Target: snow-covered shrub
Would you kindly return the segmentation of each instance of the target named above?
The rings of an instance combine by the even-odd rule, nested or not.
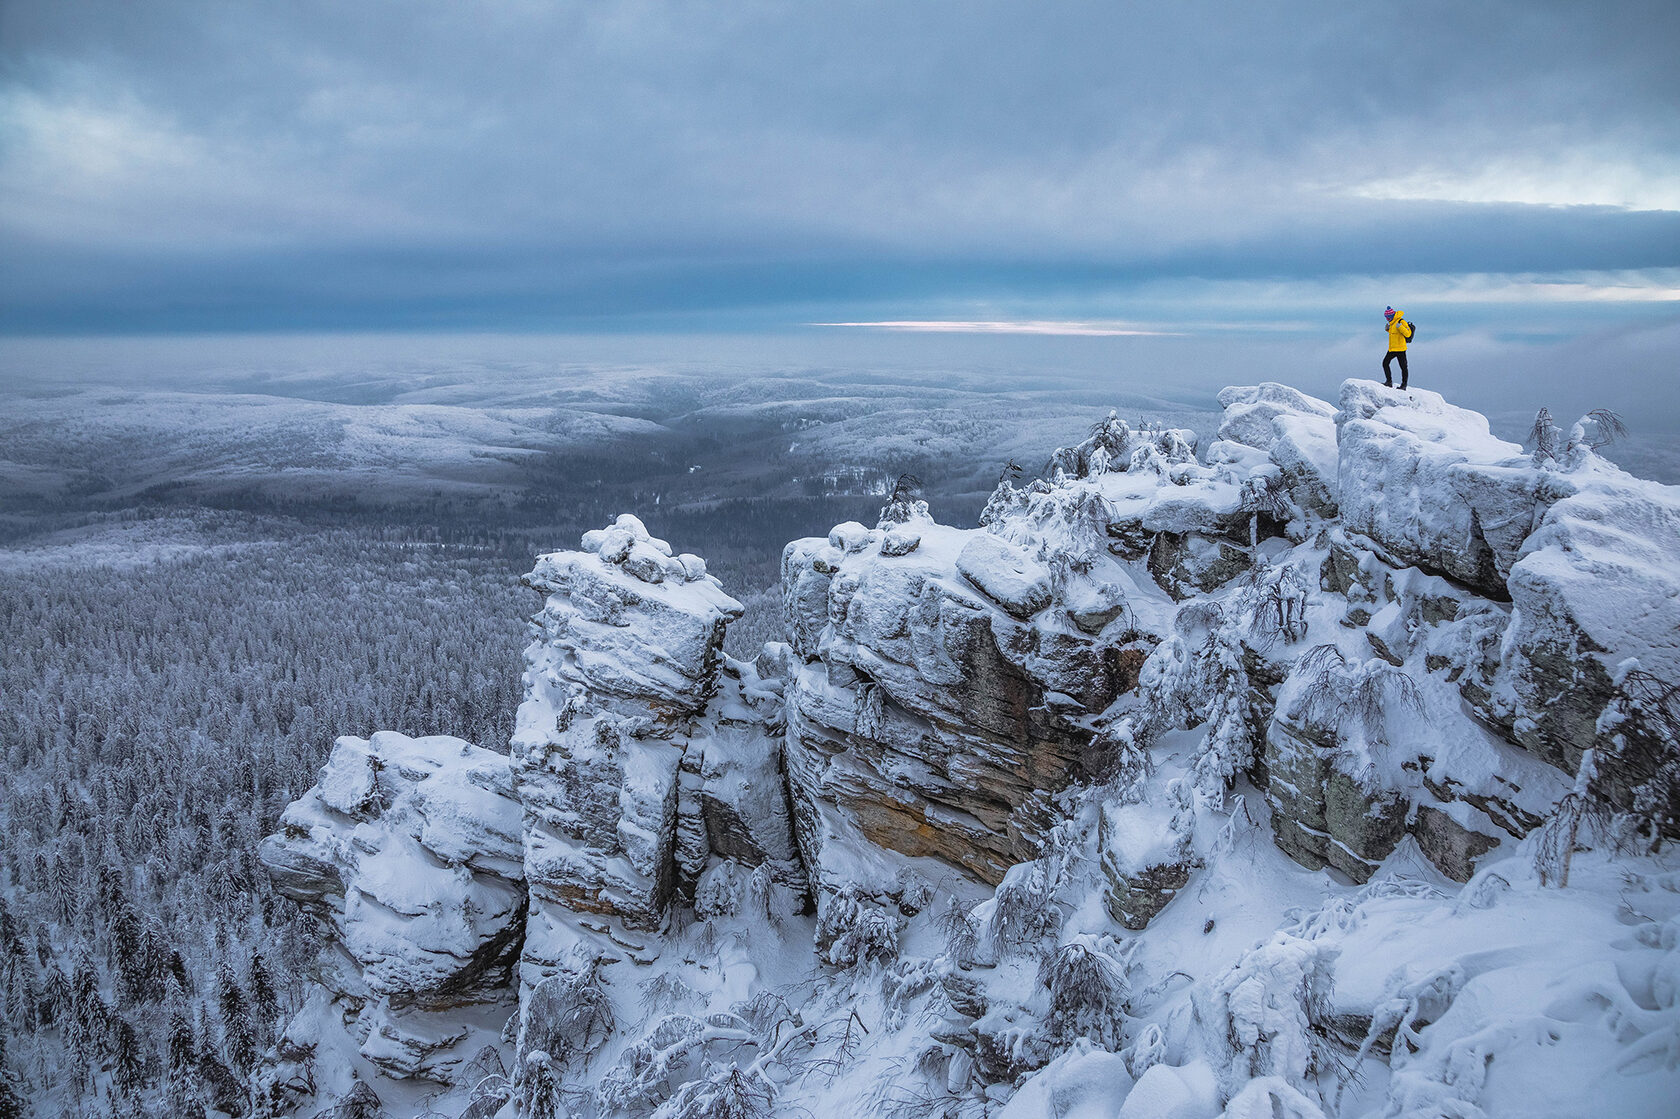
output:
[[[932,521],[927,502],[915,496],[921,491],[921,481],[911,474],[903,473],[898,478],[886,504],[881,510],[876,528],[882,530],[907,523]]]
[[[1158,421],[1151,421],[1142,425],[1134,437],[1134,442],[1143,441],[1154,447],[1165,464],[1174,465],[1196,461],[1196,446],[1194,434],[1187,429],[1167,428]]]
[[[1128,472],[1134,474],[1152,474],[1162,477],[1167,475],[1168,463],[1153,443],[1143,443],[1133,449],[1127,467]]]
[[[988,932],[992,951],[999,957],[1023,950],[1032,951],[1059,931],[1063,913],[1054,898],[1055,884],[1043,860],[1031,860],[1012,867],[1000,885],[990,905]]]
[[[1530,439],[1534,445],[1531,455],[1532,462],[1537,467],[1543,467],[1558,460],[1563,444],[1563,432],[1555,423],[1548,408],[1542,406],[1537,413],[1530,434]]]
[[[882,973],[881,991],[884,1008],[883,1022],[890,1029],[897,1029],[902,1023],[906,1012],[912,1002],[935,987],[940,981],[940,965],[924,957],[899,958]]]
[[[564,1104],[563,1087],[559,1071],[546,1051],[539,1049],[526,1051],[521,1061],[522,1114],[529,1119],[567,1119],[568,1113]]]
[[[1369,1053],[1385,1042],[1390,1052],[1411,1053],[1421,1047],[1420,1031],[1447,1011],[1468,978],[1461,964],[1455,961],[1446,967],[1414,979],[1407,979],[1404,970],[1392,974],[1385,983],[1383,997],[1374,1008],[1368,1030],[1350,1067],[1356,1070]],[[1336,1092],[1338,1100],[1349,1079],[1344,1077]]]
[[[1222,1070],[1224,1091],[1230,1095],[1252,1078],[1275,1076],[1299,1091],[1314,1094],[1313,1078],[1330,1067],[1333,1056],[1321,1030],[1329,1018],[1336,951],[1321,943],[1281,933],[1244,953],[1230,969],[1193,995],[1194,1011],[1210,1049],[1224,1059],[1214,1063]]]
[[[1109,538],[1106,530],[1115,517],[1114,505],[1096,488],[1088,485],[1069,484],[1014,490],[1006,507],[997,507],[987,526],[991,532],[1027,551],[1029,555],[1050,567],[1059,587],[1064,584],[1069,573],[1085,574],[1093,567],[1094,558],[1106,555]]]
[[[1128,1072],[1135,1081],[1141,1078],[1148,1069],[1162,1062],[1166,1054],[1166,1038],[1162,1027],[1156,1023],[1149,1023],[1123,1054]]]
[[[774,1087],[763,1077],[732,1066],[715,1071],[708,1079],[691,1081],[654,1113],[654,1119],[770,1119],[775,1097]]]
[[[849,885],[836,893],[820,908],[816,943],[827,946],[823,954],[828,963],[840,968],[850,968],[873,962],[891,961],[897,957],[900,922],[897,916],[864,896],[858,887]]]
[[[1607,822],[1607,814],[1602,802],[1592,794],[1591,786],[1597,775],[1594,749],[1590,748],[1583,752],[1571,791],[1561,798],[1555,810],[1532,836],[1532,849],[1535,866],[1542,885],[1554,883],[1560,888],[1567,887],[1572,860],[1583,824],[1600,828]]]
[[[573,973],[563,973],[548,977],[536,985],[526,1001],[521,1050],[526,1054],[542,1053],[547,1064],[558,1070],[580,1057],[586,1059],[599,1049],[614,1029],[615,1021],[611,1000],[599,979],[597,964]]]
[[[1581,416],[1572,426],[1566,439],[1560,427],[1553,420],[1548,408],[1541,407],[1529,434],[1534,446],[1530,458],[1536,467],[1558,466],[1570,471],[1582,465],[1591,453],[1627,436],[1628,430],[1620,415],[1608,409],[1595,409]]]
[[[1285,564],[1275,568],[1255,568],[1254,577],[1235,596],[1237,605],[1248,613],[1248,633],[1259,650],[1268,650],[1278,642],[1293,643],[1305,636],[1307,629],[1306,610],[1311,596],[1311,584],[1297,564]]]
[[[709,867],[696,883],[694,913],[704,920],[742,916],[756,923],[762,922],[772,926],[779,926],[782,918],[775,903],[775,884],[767,867],[763,865],[749,870],[732,860],[726,860]]]
[[[1242,481],[1240,492],[1240,508],[1249,513],[1250,563],[1258,563],[1258,527],[1260,515],[1264,515],[1274,521],[1282,520],[1290,513],[1290,507],[1280,471],[1273,465],[1252,473]]]
[[[1196,789],[1212,805],[1221,807],[1227,789],[1237,773],[1247,769],[1253,762],[1258,740],[1254,727],[1256,722],[1247,673],[1242,664],[1239,644],[1227,639],[1222,630],[1211,639],[1201,655],[1200,693],[1207,697],[1206,718],[1208,729],[1192,760],[1192,772]]]
[[[682,1097],[685,1085],[719,1075],[721,1070],[734,1069],[737,1056],[753,1056],[762,1045],[762,1038],[744,1019],[732,1014],[712,1015],[702,1019],[684,1013],[662,1017],[645,1036],[626,1049],[620,1059],[598,1082],[594,1095],[596,1107],[604,1114],[645,1115],[669,1101]]]
[[[640,1007],[647,1013],[666,1013],[678,1005],[691,1001],[695,996],[695,991],[674,972],[663,972],[640,984]]]
[[[851,967],[873,962],[891,961],[897,957],[899,925],[893,916],[883,909],[871,908],[861,913],[857,921],[835,941],[828,954],[828,961],[838,967]]]
[[[743,1021],[758,1035],[767,1037],[776,1034],[780,1023],[795,1020],[798,1016],[785,997],[770,990],[760,990],[748,999],[732,1007],[732,1013]]]
[[[1403,670],[1378,659],[1351,663],[1334,645],[1325,644],[1310,649],[1296,664],[1295,673],[1304,680],[1294,714],[1341,737],[1357,739],[1356,745],[1387,746],[1390,715],[1422,712],[1422,699],[1414,680]]]
[[[945,937],[946,956],[960,968],[965,970],[972,966],[978,946],[979,931],[968,909],[957,898],[952,897],[936,919],[936,928]]]
[[[1613,828],[1620,848],[1654,854],[1666,838],[1680,834],[1680,681],[1666,680],[1636,667],[1630,667],[1618,678],[1616,696],[1598,720],[1598,732],[1610,734],[1617,757],[1638,748],[1655,758],[1649,776],[1634,789],[1631,805],[1614,819]]]
[[[1052,1039],[1064,1044],[1082,1036],[1113,1052],[1121,1046],[1122,1018],[1128,992],[1125,977],[1111,961],[1076,942],[1062,946],[1044,958],[1038,973],[1039,982],[1049,991],[1050,1008],[1046,1023]]]
[[[1073,447],[1057,448],[1050,458],[1046,472],[1053,478],[1059,473],[1075,478],[1083,478],[1116,469],[1124,470],[1126,466],[1114,464],[1128,463],[1132,438],[1131,428],[1111,410],[1106,418],[1093,426],[1088,437]]]
[[[927,907],[935,897],[935,886],[924,875],[913,869],[906,869],[899,875],[899,881],[894,893],[900,913],[907,917],[915,916]]]
[[[982,511],[978,522],[981,527],[987,527],[1008,517],[1017,510],[1024,508],[1032,495],[1051,492],[1055,487],[1042,478],[1036,478],[1023,487],[1016,487],[1014,476],[1006,469]]]
[[[1584,451],[1595,451],[1627,436],[1628,430],[1619,414],[1609,409],[1594,409],[1580,417],[1571,429],[1565,455],[1579,461]]]
[[[1175,633],[1149,656],[1138,679],[1143,705],[1130,727],[1134,740],[1143,736],[1140,746],[1163,731],[1207,724],[1208,728],[1191,763],[1197,791],[1213,805],[1220,805],[1233,776],[1251,766],[1260,741],[1261,723],[1243,660],[1240,614],[1227,612],[1216,602],[1199,599],[1180,608],[1174,620]]]
[[[1229,1102],[1220,1119],[1326,1119],[1326,1113],[1312,1098],[1279,1077],[1267,1076],[1250,1081]]]

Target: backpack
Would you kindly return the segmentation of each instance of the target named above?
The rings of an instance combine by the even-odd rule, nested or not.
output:
[[[1409,320],[1407,321],[1408,333],[1406,336],[1406,341],[1409,342],[1415,339],[1416,323]]]

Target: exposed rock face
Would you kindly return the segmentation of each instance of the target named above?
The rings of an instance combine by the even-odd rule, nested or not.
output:
[[[1616,684],[1634,666],[1657,680],[1680,680],[1680,492],[1642,482],[1601,466],[1580,484],[1581,493],[1555,503],[1525,545],[1509,579],[1513,609],[1488,713],[1509,726],[1516,740],[1551,764],[1572,772],[1586,747],[1596,747],[1603,762],[1599,772],[1614,803],[1631,805],[1638,789],[1657,778],[1666,739],[1674,730],[1656,723],[1637,707],[1621,718],[1604,718],[1621,693]],[[1680,789],[1666,789],[1671,819],[1680,817]]]
[[[1396,791],[1367,786],[1338,766],[1339,743],[1333,731],[1304,721],[1275,718],[1268,729],[1265,758],[1274,840],[1280,849],[1308,868],[1330,865],[1362,883],[1393,850],[1405,832],[1406,802]]]
[[[503,998],[523,932],[525,903],[519,809],[507,758],[451,737],[412,738],[385,731],[367,739],[338,739],[316,786],[286,810],[281,832],[263,841],[260,854],[278,889],[331,923],[336,950],[321,981],[332,991],[372,1008],[360,1023],[368,1031],[363,1053],[392,1076],[441,1076],[460,1055],[448,1052],[461,1035],[438,1029],[428,1016],[470,1003]]]
[[[935,857],[995,884],[1010,865],[1030,855],[1047,794],[1067,784],[1087,735],[1069,716],[1105,707],[1113,693],[1094,640],[1070,624],[1026,625],[1016,616],[1033,604],[1049,615],[1048,572],[1020,550],[985,534],[927,526],[917,551],[900,556],[883,555],[876,542],[848,553],[829,540],[796,541],[784,552],[783,582],[794,663],[787,684],[787,763],[800,842],[807,864],[822,873],[837,864],[828,848],[858,838],[905,855]],[[964,555],[970,572],[1004,598],[996,600],[958,571]],[[1000,561],[989,567],[977,562],[982,554]]]

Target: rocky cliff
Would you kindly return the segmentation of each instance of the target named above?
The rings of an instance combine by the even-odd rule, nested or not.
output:
[[[693,555],[677,555],[631,515],[538,562],[525,582],[541,594],[511,759],[445,740],[345,739],[263,852],[280,886],[333,923],[336,961],[320,979],[357,1010],[365,1056],[389,1075],[450,1079],[449,1032],[419,1017],[487,997],[519,960],[510,1075],[476,1099],[477,1114],[557,1114],[696,1115],[734,1091],[798,1105],[815,1068],[899,1114],[1064,1114],[1037,1096],[1069,1083],[1109,1083],[1118,1114],[1323,1114],[1342,1105],[1335,1068],[1380,1063],[1389,1106],[1475,1106],[1487,1091],[1402,1059],[1387,1006],[1406,1005],[1413,1053],[1460,1036],[1437,1026],[1470,976],[1454,949],[1409,942],[1374,981],[1350,955],[1365,913],[1388,908],[1500,937],[1493,879],[1543,910],[1565,820],[1564,875],[1584,816],[1616,819],[1624,850],[1651,849],[1677,834],[1676,681],[1680,681],[1680,491],[1632,479],[1596,455],[1592,419],[1524,448],[1493,438],[1485,419],[1432,394],[1347,381],[1335,406],[1276,384],[1227,389],[1216,439],[1109,418],[1027,484],[1006,476],[975,529],[940,525],[913,495],[896,494],[873,527],[851,522],[788,546],[781,561],[785,638],[749,663],[722,654],[724,628],[742,611]],[[1639,1026],[1616,1044],[1659,1035],[1670,995],[1629,992]],[[1591,900],[1574,895],[1581,952],[1602,954]],[[1492,970],[1528,983],[1516,949]],[[1434,968],[1453,979],[1408,994]],[[1530,1053],[1507,1037],[1507,1063]]]

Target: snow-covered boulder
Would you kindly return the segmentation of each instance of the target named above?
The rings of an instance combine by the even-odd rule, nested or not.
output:
[[[1338,514],[1337,478],[1338,470],[1336,407],[1287,386],[1269,382],[1254,386],[1228,387],[1218,395],[1224,414],[1217,438],[1265,451],[1280,470],[1291,497],[1302,509],[1329,518]]]
[[[1485,416],[1448,403],[1440,394],[1419,389],[1403,394],[1370,381],[1353,379],[1343,383],[1337,420],[1338,490],[1344,529],[1367,537],[1399,562],[1442,573],[1496,598],[1506,598],[1506,580],[1526,541],[1550,505],[1575,491],[1567,474],[1536,469],[1521,447],[1492,436]]]
[[[1264,756],[1274,841],[1286,853],[1309,869],[1331,865],[1357,881],[1364,882],[1394,849],[1405,832],[1407,802],[1397,791],[1382,786],[1372,775],[1359,772],[1355,757],[1343,749],[1335,727],[1299,715],[1274,717],[1268,728]]]
[[[367,739],[348,737],[338,739],[316,786],[286,809],[279,832],[264,841],[259,852],[278,890],[321,916],[334,932],[322,983],[367,1011],[364,1055],[394,1076],[434,1076],[460,1056],[449,1051],[464,1033],[436,1025],[440,1014],[469,1004],[506,998],[524,927],[525,899],[519,810],[507,757],[447,736],[416,738],[383,731]]]
[[[1100,866],[1107,881],[1104,900],[1110,915],[1123,926],[1134,931],[1142,930],[1185,886],[1196,863],[1191,843],[1191,822],[1193,815],[1188,788],[1180,781],[1160,803],[1104,804],[1099,815]]]
[[[1025,618],[1045,608],[1051,600],[1050,571],[1019,549],[988,533],[979,533],[971,537],[957,558],[957,571],[1016,618]]]
[[[1574,475],[1579,492],[1554,504],[1526,543],[1508,578],[1512,609],[1488,713],[1510,727],[1516,740],[1553,765],[1572,772],[1585,748],[1598,747],[1605,791],[1618,806],[1631,806],[1640,787],[1659,780],[1659,768],[1675,754],[1671,728],[1660,724],[1625,677],[1634,670],[1655,681],[1680,681],[1680,488],[1637,480],[1600,461]],[[1670,816],[1680,815],[1680,794],[1671,777],[1651,791],[1671,804]]]

